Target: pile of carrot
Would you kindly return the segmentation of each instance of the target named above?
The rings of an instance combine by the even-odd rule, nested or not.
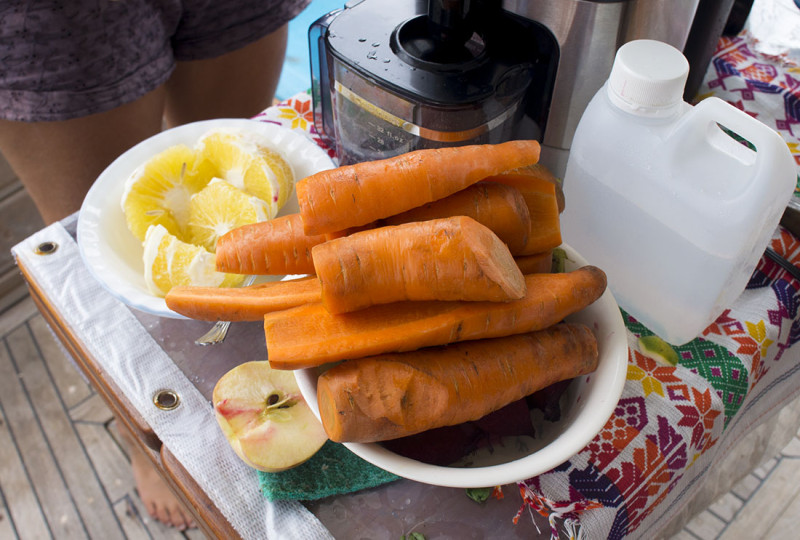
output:
[[[195,320],[263,320],[268,358],[273,369],[300,369],[340,362],[319,377],[318,396],[323,424],[331,440],[363,442],[386,440],[479,418],[546,386],[595,370],[598,361],[597,342],[591,328],[563,322],[565,318],[595,302],[606,289],[606,275],[591,265],[566,273],[551,273],[552,253],[561,243],[559,219],[564,203],[557,180],[538,162],[539,146],[536,141],[513,141],[508,143],[415,151],[394,158],[346,166],[312,175],[296,184],[300,213],[236,229],[219,238],[216,254],[219,271],[269,275],[306,274],[310,277],[233,289],[175,287],[166,297],[168,307]]]

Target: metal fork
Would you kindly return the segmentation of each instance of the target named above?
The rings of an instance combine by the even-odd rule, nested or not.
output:
[[[231,322],[229,321],[217,321],[207,333],[195,340],[195,344],[201,346],[214,345],[223,342],[229,329]],[[246,279],[241,287],[246,287],[252,285],[256,277],[250,274]]]

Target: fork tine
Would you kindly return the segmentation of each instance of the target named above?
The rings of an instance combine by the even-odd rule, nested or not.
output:
[[[217,344],[223,342],[227,334],[230,325],[230,321],[217,321],[207,333],[195,340],[195,344],[203,346]],[[248,275],[241,287],[246,287],[253,284],[256,276],[252,275]]]
[[[195,339],[195,344],[205,346],[220,343],[225,339],[230,323],[229,321],[219,321],[205,334],[196,340]]]

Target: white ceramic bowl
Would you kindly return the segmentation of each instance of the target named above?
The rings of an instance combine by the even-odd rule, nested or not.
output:
[[[135,169],[159,152],[177,144],[193,145],[211,129],[241,129],[258,133],[269,146],[280,153],[292,167],[296,181],[319,171],[333,168],[334,164],[325,151],[306,136],[279,125],[246,119],[219,119],[192,123],[164,131],[136,145],[117,158],[97,179],[85,198],[78,218],[77,239],[81,255],[89,271],[111,294],[133,308],[163,317],[186,318],[167,308],[164,299],[152,294],[145,283],[143,272],[142,246],[138,239],[128,230],[121,204],[125,181]],[[294,193],[278,215],[299,211]]]
[[[527,453],[510,457],[497,464],[497,455],[477,460],[469,467],[440,466],[428,464],[396,454],[377,443],[344,443],[350,450],[367,461],[398,476],[424,483],[449,487],[466,488],[490,487],[517,482],[543,473],[567,461],[593,439],[610,417],[622,393],[627,372],[628,354],[626,332],[619,308],[610,291],[606,290],[600,299],[582,311],[569,317],[569,321],[587,324],[596,334],[599,347],[599,363],[596,372],[574,379],[561,399],[561,419],[556,422],[543,422],[537,425],[534,446],[528,446]],[[316,389],[320,368],[299,370],[295,373],[301,392],[315,413],[319,417]],[[570,247],[562,245],[568,255],[566,269],[572,270],[588,263]]]

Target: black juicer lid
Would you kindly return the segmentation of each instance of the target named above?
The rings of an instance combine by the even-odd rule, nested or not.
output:
[[[490,98],[501,99],[504,94],[516,95],[530,83],[535,52],[528,49],[531,43],[529,29],[518,19],[499,9],[499,2],[472,2],[469,12],[462,8],[470,2],[455,2],[447,0],[415,1],[411,0],[363,0],[351,3],[330,22],[327,39],[330,52],[342,62],[378,87],[385,88],[412,101],[430,105],[449,106],[480,103]]]

